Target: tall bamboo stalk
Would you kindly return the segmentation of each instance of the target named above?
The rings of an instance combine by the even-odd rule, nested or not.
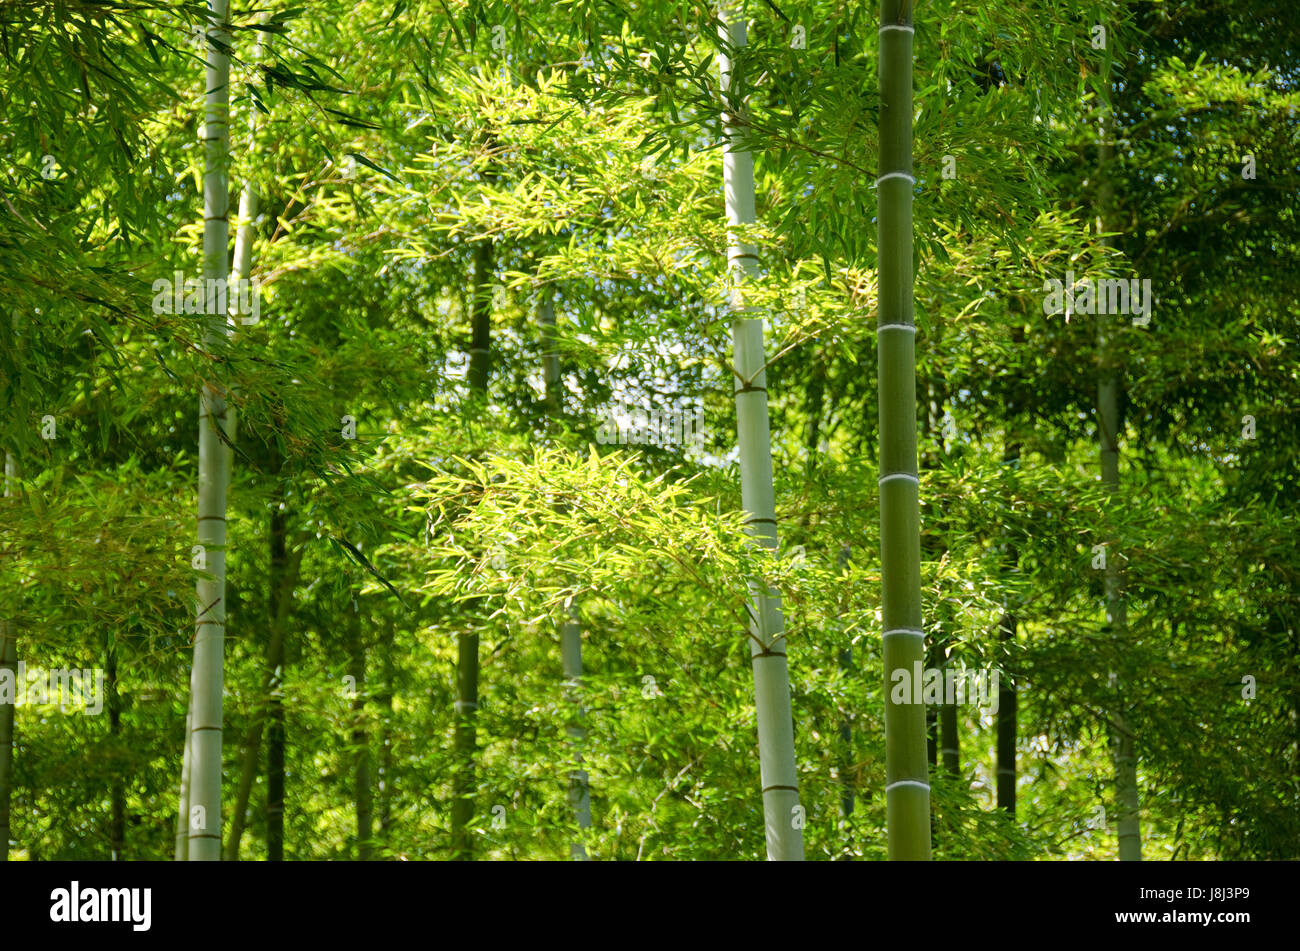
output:
[[[955,703],[947,703],[946,693],[938,708],[938,745],[945,772],[954,779],[960,775],[960,748],[958,710]],[[944,409],[946,398],[942,384],[930,379],[926,379],[927,402],[926,413],[927,437],[933,440],[932,469],[939,469],[949,450],[943,427]],[[939,642],[931,648],[937,656],[937,667],[946,674],[949,667],[955,663],[955,619],[951,603],[945,599],[937,605]],[[940,517],[936,522],[933,539],[939,559],[945,558],[949,548],[946,542],[947,520]],[[929,756],[927,763],[935,766],[935,758]],[[933,837],[934,824],[933,820],[931,825]],[[925,539],[923,534],[922,544],[924,549]]]
[[[119,767],[115,769],[110,781],[110,811],[109,832],[110,854],[112,861],[123,861],[125,857],[126,839],[126,803],[125,778]],[[122,699],[119,687],[117,651],[113,633],[108,631],[105,648],[105,675],[104,684],[106,707],[109,717],[109,733],[112,743],[116,745],[121,734]]]
[[[560,410],[561,398],[560,394],[561,372],[559,355],[555,348],[556,324],[553,288],[547,287],[543,293],[538,318],[543,349],[542,361],[546,409],[549,423],[553,422],[553,418]]]
[[[240,744],[242,750],[240,775],[235,804],[231,814],[231,825],[224,847],[224,861],[238,860],[246,813],[259,755],[265,718],[264,707],[259,699],[259,707]],[[250,279],[253,245],[255,240],[254,221],[259,211],[259,195],[250,172],[244,182],[239,199],[238,224],[236,230],[231,287],[239,287],[239,282]],[[279,542],[281,565],[283,565],[283,535],[284,521],[279,500],[273,497],[272,528],[269,534],[271,551],[270,607],[267,619],[272,627],[268,652],[268,679],[279,664],[284,627],[279,623],[274,605],[279,589],[275,573],[276,547]],[[265,33],[258,31],[253,53],[253,62],[260,61]],[[250,139],[257,128],[257,109],[250,112]],[[273,452],[273,473],[278,481],[278,453]],[[231,406],[228,410],[232,433],[235,425],[235,409]],[[280,520],[278,538],[275,529],[277,516]],[[282,495],[281,487],[277,480],[276,495]],[[268,16],[264,13],[258,20],[265,22]]]
[[[241,742],[242,757],[234,807],[224,849],[224,861],[237,861],[246,821],[247,808],[259,761],[263,734],[272,704],[272,698],[284,661],[284,648],[288,618],[301,550],[291,560],[287,553],[286,495],[280,474],[283,463],[280,451],[273,442],[269,468],[275,485],[268,525],[269,568],[267,621],[270,629],[262,691],[257,708]]]
[[[352,718],[351,745],[354,750],[354,790],[356,823],[356,859],[367,862],[371,857],[373,844],[373,791],[371,785],[371,761],[366,720],[366,649],[361,633],[361,614],[358,601],[354,596],[351,611],[346,628],[349,675],[353,678],[354,690],[351,706]]]
[[[1018,707],[1018,696],[1012,672],[1008,670],[999,680],[999,702],[996,727],[996,788],[997,806],[1014,819],[1016,812],[1016,799]],[[1018,466],[1021,455],[1021,443],[1013,428],[1018,417],[1018,400],[1009,397],[1005,407],[1008,430],[1004,442],[1003,466]],[[1018,617],[1009,597],[998,626],[1005,664],[1011,660],[1017,637]],[[1017,350],[1024,344],[1024,332],[1021,323],[1026,308],[1019,297],[1010,299],[1009,306],[1017,318],[1011,329],[1012,348]],[[1004,555],[1004,571],[1009,575],[1018,569],[1019,559],[1018,547],[1012,543],[1007,545]]]
[[[581,680],[583,671],[582,654],[582,631],[576,605],[570,603],[561,626],[561,653],[565,692],[573,710],[566,731],[576,764],[569,774],[568,800],[580,831],[591,827],[590,793],[588,775],[582,767],[582,747],[587,733],[582,723]],[[560,388],[560,360],[555,348],[555,316],[553,288],[547,287],[543,295],[538,317],[543,344],[543,372],[549,431],[557,425],[555,419],[561,405]],[[572,860],[585,860],[589,858],[581,835],[571,843],[570,853]]]
[[[1005,674],[999,681],[999,702],[996,726],[996,790],[997,806],[1014,819],[1016,810],[1017,695],[1012,677]],[[1006,610],[999,622],[1000,639],[1006,650],[1004,657],[1010,657],[1009,650],[1016,642],[1017,620],[1015,613]]]
[[[203,386],[200,405],[199,452],[198,544],[204,546],[210,578],[197,581],[197,611],[192,673],[191,771],[189,795],[188,860],[214,861],[220,858],[222,759],[222,698],[224,681],[226,499],[229,475],[227,416],[225,395],[219,384],[210,381]],[[229,76],[228,0],[208,0],[205,118],[203,137],[205,147],[203,269],[205,282],[227,279],[228,231]],[[204,347],[210,353],[218,353],[229,331],[227,314],[205,314]]]
[[[569,802],[579,829],[585,832],[591,825],[590,793],[587,773],[582,767],[582,748],[587,732],[582,724],[581,681],[583,671],[581,647],[581,626],[574,606],[570,605],[568,615],[561,628],[561,646],[563,673],[568,697],[573,709],[570,722],[566,727],[568,740],[574,752],[576,766],[569,774]],[[588,855],[581,835],[571,843],[570,854],[573,860],[588,860]]]
[[[747,23],[734,3],[723,8],[720,36],[725,45],[720,57],[722,91],[728,107],[723,158],[725,203],[728,225],[728,263],[733,285],[730,296],[734,354],[735,396],[743,509],[748,513],[748,529],[755,543],[775,552],[777,544],[762,318],[751,317],[742,286],[757,277],[757,248],[745,242],[738,229],[756,222],[753,156],[741,143],[743,101],[731,100],[732,52],[747,45]],[[750,638],[768,860],[803,860],[803,811],[799,801],[783,612],[779,595],[760,580],[751,580]]]
[[[473,628],[458,635],[454,747],[456,766],[453,783],[453,800],[451,812],[452,854],[456,860],[473,860],[473,844],[470,823],[474,814],[475,760],[477,741],[476,719],[479,702],[479,631]],[[474,248],[471,313],[472,338],[468,382],[472,397],[485,405],[488,399],[488,385],[491,362],[491,299],[489,285],[493,270],[493,246],[490,239],[484,239]]]
[[[944,702],[940,707],[940,752],[945,772],[953,779],[960,777],[960,744],[957,705]],[[951,658],[945,657],[942,668],[946,674]]]
[[[849,712],[841,710],[841,719],[838,733],[840,742],[838,770],[841,787],[841,813],[846,818],[851,817],[854,811],[855,789],[853,762],[853,742],[852,723]],[[839,650],[838,659],[839,668],[846,678],[853,674],[852,648],[851,644]],[[851,560],[851,547],[845,544],[841,549],[837,563],[842,574],[847,571]],[[839,628],[842,634],[844,628],[843,617],[845,613],[845,605],[841,604]],[[843,590],[847,592],[847,585]]]
[[[392,750],[391,731],[394,712],[394,684],[393,643],[396,632],[396,621],[388,620],[385,624],[380,642],[380,661],[382,673],[382,686],[376,696],[381,712],[377,743],[379,750],[379,761],[377,775],[377,819],[379,844],[387,850],[390,846],[392,782]]]
[[[11,829],[12,770],[15,729],[16,696],[15,702],[0,704],[0,861],[7,861]],[[0,623],[0,671],[7,671],[14,680],[15,687],[21,689],[17,682],[17,624],[11,619],[2,619]],[[18,475],[17,458],[12,452],[5,451],[3,496],[10,499],[15,493]]]
[[[239,201],[239,224],[236,231],[232,285],[237,286],[239,281],[249,279],[252,260],[252,249],[255,238],[253,223],[258,214],[259,204],[259,196],[251,177],[244,182]]]
[[[1140,812],[1134,736],[1126,715],[1122,681],[1116,676],[1114,705],[1111,710],[1119,855],[1121,861],[1141,861]],[[1110,345],[1115,315],[1098,315],[1098,358],[1100,369],[1097,394],[1097,416],[1101,481],[1113,497],[1119,492],[1119,451],[1121,370]],[[1114,124],[1110,108],[1110,52],[1108,47],[1103,57],[1101,108],[1102,112],[1101,135],[1098,156],[1097,228],[1099,235],[1104,235],[1112,216],[1114,189],[1109,176],[1114,154],[1113,144]],[[1104,572],[1104,588],[1107,618],[1114,638],[1122,644],[1127,638],[1126,606],[1123,597],[1123,573],[1121,556],[1112,544]],[[1103,249],[1110,247],[1110,239],[1103,236],[1098,239]]]
[[[886,794],[889,857],[895,860],[928,860],[930,856],[930,792],[927,758],[925,704],[894,701],[892,673],[902,669],[909,676],[925,658],[920,577],[919,484],[917,469],[915,367],[915,328],[913,320],[912,157],[912,0],[881,0],[879,43],[880,108],[878,190],[878,339],[882,609],[885,684]]]
[[[477,398],[486,400],[491,362],[491,292],[489,282],[492,276],[494,264],[494,251],[491,239],[483,239],[476,244],[473,256],[471,315],[471,345],[468,383],[471,394]]]
[[[266,726],[267,761],[265,818],[267,826],[266,835],[267,862],[279,862],[284,860],[285,747],[286,726],[283,699],[283,665],[274,668]]]

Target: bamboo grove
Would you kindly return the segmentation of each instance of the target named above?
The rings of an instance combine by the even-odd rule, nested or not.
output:
[[[1300,252],[1300,10],[1263,0],[761,2],[334,3],[18,0],[0,5],[0,355],[0,854],[18,860],[1300,859],[1300,547],[1297,542]]]

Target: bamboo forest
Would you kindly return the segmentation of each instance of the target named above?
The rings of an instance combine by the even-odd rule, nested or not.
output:
[[[1300,861],[1300,6],[1291,0],[316,0],[0,0],[0,857],[16,862],[543,861]],[[68,875],[40,915],[77,922],[78,883]]]

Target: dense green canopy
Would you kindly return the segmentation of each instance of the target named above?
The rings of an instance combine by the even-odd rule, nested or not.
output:
[[[226,529],[221,841],[227,858],[758,859],[768,855],[751,659],[755,611],[779,602],[788,661],[798,805],[791,816],[808,860],[887,857],[885,705],[898,681],[883,659],[877,321],[883,237],[877,223],[881,155],[880,6],[811,0],[736,3],[748,42],[727,41],[721,11],[698,1],[509,3],[474,0],[231,4],[228,40],[209,38],[204,5],[158,0],[13,0],[0,4],[0,432],[8,473],[0,506],[0,820],[9,859],[163,859],[175,854],[199,579],[213,581],[197,532],[199,395],[206,385],[234,409]],[[932,849],[936,859],[1117,858],[1117,751],[1132,738],[1143,858],[1300,859],[1300,60],[1300,6],[1266,0],[933,0],[911,8],[916,433],[925,668],[971,687],[965,697],[926,696]],[[732,325],[739,299],[762,328],[777,547],[768,550],[742,497]],[[229,190],[229,253],[243,230],[259,309],[205,340],[202,307],[205,174]],[[230,57],[228,159],[204,160],[205,59]],[[723,172],[725,144],[753,158],[755,223],[729,226]],[[56,670],[98,671],[100,689],[78,706],[32,688]],[[739,297],[727,250],[753,246]],[[1106,429],[1105,380],[1114,379],[1115,433]],[[470,701],[462,679],[471,641],[477,689]],[[246,186],[259,200],[252,221],[236,214]],[[561,654],[581,643],[580,678]],[[1102,479],[1112,438],[1119,477]]]

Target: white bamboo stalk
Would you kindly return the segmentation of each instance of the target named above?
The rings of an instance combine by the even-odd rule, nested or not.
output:
[[[222,706],[224,679],[226,500],[229,477],[228,450],[216,427],[226,427],[226,401],[221,387],[207,382],[201,393],[199,438],[198,543],[203,546],[210,578],[197,582],[197,616],[191,684],[190,763],[188,860],[217,861],[220,857],[222,761]],[[227,278],[228,228],[229,79],[227,0],[209,0],[204,139],[205,150],[203,267],[205,283]],[[205,348],[212,352],[229,332],[228,314],[206,314]]]
[[[725,204],[729,230],[728,263],[733,282],[730,303],[733,315],[734,372],[742,503],[749,516],[749,531],[755,543],[774,551],[777,545],[762,319],[751,317],[741,285],[757,276],[757,248],[744,242],[734,229],[756,222],[752,152],[741,150],[734,116],[728,114],[723,155]],[[802,809],[799,803],[783,614],[779,596],[761,582],[751,582],[751,650],[768,859],[773,860],[803,860]],[[723,8],[720,38],[736,49],[747,44],[747,22],[731,3]],[[732,61],[725,51],[720,56],[722,90],[725,98],[731,86]]]

